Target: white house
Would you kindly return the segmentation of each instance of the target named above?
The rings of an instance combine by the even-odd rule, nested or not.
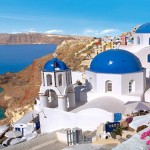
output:
[[[39,112],[35,110],[32,111],[28,113],[24,115],[26,116],[22,116],[24,117],[18,120],[18,121],[13,124],[13,130],[22,132],[22,136],[26,136],[33,133],[33,132],[37,130],[37,128],[40,128],[39,120],[39,116],[38,114]]]

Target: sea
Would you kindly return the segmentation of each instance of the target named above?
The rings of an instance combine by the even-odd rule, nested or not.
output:
[[[57,45],[55,44],[27,44],[25,45],[0,45],[0,74],[3,74],[9,72],[18,72],[22,70],[28,66],[28,65],[32,64],[33,60],[34,60],[50,53],[54,52],[56,48]]]
[[[32,64],[33,60],[34,60],[43,56],[51,53],[55,51],[57,46],[56,44],[19,44],[15,45],[0,45],[0,74],[4,74],[8,72],[13,72],[15,73],[20,71],[24,69],[31,64]],[[5,117],[4,114],[5,110],[4,109],[0,107],[0,119],[2,119]],[[3,92],[3,90],[0,86],[0,92]]]

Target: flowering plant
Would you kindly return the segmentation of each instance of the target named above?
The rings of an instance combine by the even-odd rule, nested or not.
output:
[[[150,140],[149,140],[145,143],[148,145],[150,145]]]
[[[127,117],[125,121],[129,124],[133,121],[133,117],[128,117],[128,119]]]
[[[140,138],[144,140],[147,136],[150,136],[150,129],[147,131],[142,133]],[[150,140],[148,140],[147,142],[146,140],[146,145],[149,145],[150,147]],[[150,150],[150,148],[148,149],[149,150]]]

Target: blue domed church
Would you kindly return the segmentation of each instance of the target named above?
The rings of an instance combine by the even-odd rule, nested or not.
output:
[[[69,108],[73,108],[75,105],[75,97],[74,88],[72,84],[72,78],[71,71],[64,62],[56,58],[56,53],[54,53],[54,58],[45,63],[45,64],[41,72],[41,78],[42,82],[39,93],[39,99],[36,99],[36,104],[38,104],[34,106],[38,108],[34,108],[39,110],[45,107],[50,108],[54,108],[58,107],[61,110],[67,111]]]
[[[125,113],[125,108],[124,104],[129,101],[149,101],[150,93],[150,84],[146,84],[150,79],[150,48],[149,44],[150,32],[150,23],[140,26],[136,31],[134,38],[134,46],[128,46],[123,48],[117,49],[112,49],[102,52],[93,58],[89,67],[84,73],[82,72],[71,71],[64,62],[60,60],[56,57],[56,53],[54,53],[54,58],[45,63],[41,72],[41,79],[42,81],[39,92],[39,98],[36,99],[34,107],[39,113],[41,128],[42,133],[55,131],[64,128],[70,128],[77,127],[84,128],[84,130],[91,130],[92,125],[94,130],[100,123],[104,123],[107,121],[114,122],[114,113],[118,112]],[[75,82],[79,80],[84,84],[80,85]],[[147,73],[147,79],[145,78]],[[70,112],[64,112],[66,111],[72,111]],[[57,109],[50,109],[55,108]],[[99,117],[97,116],[102,115]]]
[[[138,100],[142,100],[141,99],[145,90],[146,85],[145,84],[146,80],[145,75],[145,70],[142,66],[140,61],[139,58],[130,52],[122,49],[111,49],[97,55],[92,61],[90,67],[86,72],[86,84],[89,90],[90,90],[100,95],[104,95],[119,96],[133,96],[138,97]],[[130,98],[126,99],[128,101],[129,99]]]
[[[145,68],[143,68],[139,59],[139,58],[130,52],[123,49],[110,49],[99,54],[93,59],[91,63],[89,68],[85,72],[85,83],[82,85],[78,85],[74,83],[75,79],[81,79],[83,73],[71,71],[64,62],[56,58],[56,54],[54,52],[54,58],[46,62],[41,72],[41,79],[42,81],[39,92],[39,98],[36,99],[36,103],[33,107],[40,112],[40,117],[41,131],[42,133],[55,131],[61,128],[71,128],[77,126],[85,129],[91,130],[91,123],[95,129],[99,124],[98,115],[102,115],[100,120],[103,123],[107,121],[114,121],[114,117],[113,113],[119,112],[120,113],[125,113],[125,108],[124,103],[131,101],[142,101],[146,90],[146,79]],[[72,111],[70,112],[64,112],[66,111]]]
[[[134,35],[134,44],[137,45],[146,45],[144,46],[148,45],[146,46],[150,45],[150,23],[146,23],[140,26],[139,27],[136,31]]]
[[[123,102],[135,100],[139,101],[143,100],[144,94],[146,87],[146,70],[142,66],[139,58],[132,53],[128,51],[121,49],[110,49],[99,54],[93,59],[91,63],[89,68],[85,72],[86,80],[85,84],[80,91],[75,88],[72,83],[72,79],[73,79],[79,76],[77,72],[73,72],[73,77],[71,71],[64,62],[58,59],[54,53],[54,58],[46,62],[41,72],[41,78],[42,82],[39,93],[39,99],[36,99],[35,109],[41,110],[45,107],[50,108],[57,108],[61,110],[67,111],[74,108],[76,105],[76,101],[82,101],[87,102],[91,101],[95,98],[99,98],[105,96],[109,96],[117,98]]]

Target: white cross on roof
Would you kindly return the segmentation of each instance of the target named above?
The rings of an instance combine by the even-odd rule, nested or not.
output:
[[[53,54],[54,59],[55,58],[57,58],[57,53],[55,51]]]

